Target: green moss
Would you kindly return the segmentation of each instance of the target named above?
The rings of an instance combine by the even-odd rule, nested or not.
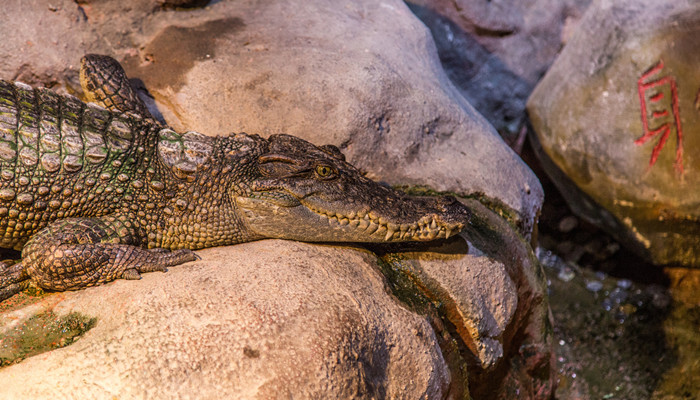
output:
[[[431,311],[431,307],[438,308],[440,304],[435,304],[425,295],[423,290],[420,289],[417,278],[410,273],[409,269],[403,266],[404,259],[401,255],[394,253],[389,253],[378,258],[378,264],[383,274],[386,278],[389,286],[395,297],[396,297],[413,311],[425,315]]]
[[[414,275],[406,265],[406,259],[399,253],[386,253],[378,258],[379,267],[384,275],[393,294],[412,311],[428,317],[435,331],[442,354],[451,372],[452,378],[452,385],[450,389],[451,397],[466,400],[471,400],[468,387],[469,385],[467,363],[462,353],[465,349],[456,332],[452,332],[448,329],[449,321],[442,303],[431,295],[430,290],[422,285],[420,279]]]
[[[73,313],[60,317],[51,312],[47,312],[33,316],[22,324],[4,333],[0,339],[0,368],[19,362],[28,357],[58,348],[64,347],[73,343],[83,334],[95,326],[96,319],[77,313]]]
[[[459,342],[447,331],[440,332],[436,329],[436,336],[444,358],[451,373],[451,377],[452,383],[450,389],[451,398],[467,400],[472,400],[469,391],[469,376],[467,363],[462,354],[462,350]]]

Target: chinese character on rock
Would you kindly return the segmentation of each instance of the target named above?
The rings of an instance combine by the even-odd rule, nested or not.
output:
[[[676,157],[674,165],[675,169],[681,174],[683,173],[683,148],[682,143],[683,137],[679,112],[677,85],[675,79],[671,76],[665,76],[662,72],[664,65],[662,60],[641,76],[638,81],[638,91],[641,107],[643,130],[643,135],[636,140],[634,144],[641,145],[653,138],[659,136],[658,142],[654,146],[649,164],[650,168],[655,164],[661,151],[665,145],[671,133],[675,133],[676,139]]]

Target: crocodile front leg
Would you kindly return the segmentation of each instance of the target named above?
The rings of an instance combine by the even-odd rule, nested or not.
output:
[[[163,271],[168,267],[199,259],[191,250],[182,249],[171,252],[164,249],[145,249],[139,246],[141,241],[136,230],[126,219],[112,216],[98,218],[72,218],[56,221],[36,234],[28,241],[23,250],[21,263],[24,267],[29,278],[42,288],[52,290],[74,290],[105,283],[117,279],[139,279],[142,272]]]

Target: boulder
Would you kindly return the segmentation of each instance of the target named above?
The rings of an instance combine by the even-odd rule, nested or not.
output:
[[[700,267],[700,158],[696,156],[696,149],[700,148],[700,105],[698,98],[700,79],[696,71],[700,61],[700,44],[696,39],[700,31],[700,6],[697,2],[668,0],[618,1],[599,0],[594,2],[564,50],[530,98],[528,108],[536,134],[535,140],[544,166],[576,213],[613,234],[621,242],[654,263]]]
[[[13,0],[3,7],[6,15],[18,15],[2,21],[4,32],[22,32],[5,38],[0,45],[0,53],[18,55],[0,61],[0,77],[21,79],[29,83],[65,84],[68,91],[78,91],[76,67],[81,56],[87,52],[108,53],[124,63],[128,74],[143,81],[166,121],[178,130],[194,130],[213,135],[239,131],[264,135],[286,132],[320,144],[339,145],[350,162],[367,171],[371,177],[393,184],[420,185],[465,196],[485,197],[502,208],[524,235],[529,237],[543,199],[542,187],[530,169],[504,144],[496,132],[457,91],[443,71],[430,33],[401,0],[378,2],[368,0],[339,5],[331,0],[258,2],[254,1],[216,2],[207,7],[182,10],[163,9],[152,3],[137,1],[114,2],[91,0],[77,3],[66,0],[49,9],[45,4]]]
[[[31,316],[48,309],[60,316],[75,312],[97,319],[94,327],[70,346],[48,352],[0,370],[0,385],[3,398],[55,399],[169,398],[368,398],[427,399],[446,398],[451,378],[429,321],[403,308],[386,290],[384,280],[376,267],[378,259],[369,252],[356,248],[313,245],[287,241],[272,240],[200,251],[203,260],[170,269],[166,274],[146,273],[140,281],[119,281],[81,291],[51,294],[32,307]]]
[[[461,398],[471,394],[477,398],[499,398],[546,399],[553,393],[555,372],[551,339],[551,321],[540,267],[526,243],[503,219],[473,199],[467,203],[475,212],[469,229],[448,242],[373,247],[381,257],[359,247],[320,245],[277,240],[269,240],[199,251],[203,260],[172,268],[165,274],[145,273],[140,281],[121,280],[81,291],[48,294],[33,303],[7,308],[0,315],[0,337],[4,337],[0,360],[12,363],[13,343],[35,343],[37,337],[50,341],[49,349],[71,344],[24,360],[0,371],[3,393],[12,398],[100,398],[125,397],[170,398],[178,396],[205,398],[266,398],[280,396],[307,398]],[[76,339],[51,337],[54,323],[28,321],[45,319],[48,313],[60,319],[80,317],[94,327]],[[387,284],[396,297],[388,295]]]
[[[474,211],[470,226],[461,233],[458,239],[426,245],[408,244],[402,249],[374,249],[384,261],[383,271],[397,297],[421,313],[429,315],[435,310],[443,323],[433,323],[440,337],[447,335],[452,338],[443,342],[442,347],[453,372],[453,387],[457,385],[459,376],[456,372],[466,363],[469,367],[469,394],[478,399],[512,398],[525,399],[550,399],[556,387],[551,315],[549,311],[544,274],[533,252],[503,219],[473,199],[465,202]],[[456,364],[451,343],[457,343],[459,358]],[[435,309],[426,309],[425,304],[430,304]]]

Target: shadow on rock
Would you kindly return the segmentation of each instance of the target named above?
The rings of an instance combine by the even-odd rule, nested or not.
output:
[[[435,41],[441,63],[450,79],[464,97],[492,124],[508,144],[514,144],[524,123],[526,101],[534,87],[515,74],[502,62],[498,56],[484,47],[469,33],[446,17],[426,7],[408,2],[408,6],[414,13],[430,30]]]

